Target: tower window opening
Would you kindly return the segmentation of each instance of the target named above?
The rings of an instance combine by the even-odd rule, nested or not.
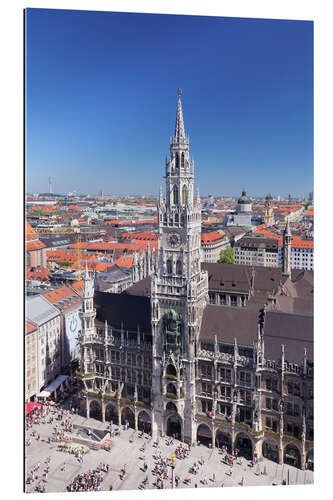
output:
[[[168,259],[167,262],[167,272],[168,274],[172,274],[172,263],[170,259]]]
[[[177,275],[181,275],[182,273],[182,262],[179,260],[178,259],[176,266],[176,273]]]
[[[185,165],[185,161],[184,152],[182,152],[181,159],[181,166],[183,169]]]
[[[182,197],[183,205],[186,205],[187,201],[187,190],[186,186],[183,186],[182,193]]]
[[[179,168],[179,162],[180,164],[179,159],[179,155],[180,154],[176,153],[175,160],[175,167],[177,171]]]
[[[178,205],[179,201],[178,192],[178,187],[175,185],[173,189],[173,203],[176,205]]]

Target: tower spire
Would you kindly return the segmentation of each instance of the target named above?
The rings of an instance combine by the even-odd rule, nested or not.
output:
[[[175,128],[174,139],[174,143],[177,143],[186,142],[186,141],[183,116],[181,99],[182,89],[178,87],[178,101],[177,112]]]
[[[290,278],[291,274],[291,243],[292,237],[290,229],[289,221],[287,218],[287,221],[283,235],[283,265],[282,267],[283,275],[286,276]]]

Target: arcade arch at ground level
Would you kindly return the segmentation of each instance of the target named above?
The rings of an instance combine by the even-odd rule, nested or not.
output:
[[[197,428],[197,442],[206,446],[212,446],[213,442],[213,434],[212,429],[210,425],[206,423],[200,423]]]
[[[111,423],[118,425],[119,423],[119,412],[117,406],[114,404],[110,403],[105,405],[105,422]]]
[[[123,425],[127,425],[131,428],[135,429],[136,428],[135,421],[135,413],[132,409],[128,407],[124,407],[121,411],[121,424]]]
[[[231,434],[224,430],[225,429],[218,428],[216,429],[215,430],[215,446],[219,448],[225,447],[227,448],[227,452],[230,453],[232,452],[232,438]]]
[[[301,450],[299,448],[295,443],[290,442],[284,446],[283,453],[283,462],[289,465],[291,465],[298,468],[301,468],[302,462],[301,458],[302,456]]]
[[[94,399],[89,402],[89,416],[90,418],[94,418],[97,420],[102,420],[102,406],[100,402]]]
[[[234,450],[238,449],[238,455],[250,460],[253,459],[254,451],[255,447],[251,437],[246,433],[241,431],[236,434],[234,444]]]
[[[182,419],[178,413],[172,413],[168,415],[167,415],[165,419],[165,423],[166,435],[178,439],[182,440],[183,435],[182,432]]]
[[[272,438],[267,438],[263,440],[262,445],[262,454],[264,457],[277,463],[279,463],[279,443],[275,440]]]
[[[137,426],[138,430],[142,431],[146,433],[150,434],[151,432],[152,425],[151,418],[147,411],[143,410],[139,412],[138,413],[137,418],[138,424]]]

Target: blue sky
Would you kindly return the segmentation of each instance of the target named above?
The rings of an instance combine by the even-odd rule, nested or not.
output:
[[[164,171],[164,161],[175,122],[178,86],[183,88],[182,100],[186,133],[190,135],[191,152],[195,160],[195,173],[201,194],[239,195],[244,186],[250,196],[261,196],[269,192],[282,195],[307,195],[313,188],[313,23],[308,21],[288,21],[76,11],[28,9],[26,19],[26,164],[27,191],[32,192],[48,191],[48,175],[53,176],[53,192],[73,191],[95,193],[101,189],[110,194],[157,194]]]

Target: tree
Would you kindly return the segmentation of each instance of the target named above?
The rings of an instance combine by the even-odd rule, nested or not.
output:
[[[220,257],[218,261],[218,263],[234,264],[236,263],[235,258],[235,256],[233,248],[230,246],[228,246],[228,247],[220,252]]]

